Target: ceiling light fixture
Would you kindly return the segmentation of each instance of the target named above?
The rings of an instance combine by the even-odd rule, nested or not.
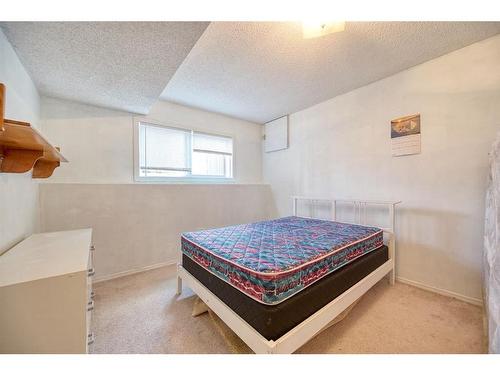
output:
[[[304,21],[303,23],[302,21],[303,37],[306,39],[320,37],[329,34],[344,31],[345,29],[345,21],[335,22],[314,22]]]

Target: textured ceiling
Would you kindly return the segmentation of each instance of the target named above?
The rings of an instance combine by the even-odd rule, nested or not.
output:
[[[145,114],[157,99],[172,76],[206,28],[209,22],[28,22],[4,22],[0,25],[41,93],[50,96],[80,101],[91,104]]]
[[[488,37],[500,33],[500,22],[347,22],[345,31],[314,39],[302,39],[301,23],[264,22],[190,22],[4,22],[0,24],[42,94],[132,112],[145,114],[160,95],[163,99],[261,123],[300,110]]]
[[[448,22],[347,22],[345,31],[315,39],[303,39],[300,23],[282,23],[212,22],[206,30],[171,80],[162,95],[163,99],[262,123],[299,110],[380,79],[496,34],[500,32],[500,23]]]

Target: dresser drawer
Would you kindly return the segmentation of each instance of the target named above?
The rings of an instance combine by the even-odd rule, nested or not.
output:
[[[89,254],[87,272],[87,300],[89,301],[94,298],[93,297],[93,286],[92,288],[93,281],[93,277],[95,272],[94,265],[94,257],[95,249],[94,245],[90,245],[89,250]]]
[[[94,301],[95,294],[93,290],[93,277],[95,272],[94,267],[94,260],[95,246],[90,244],[89,251],[89,255],[87,277],[87,301],[86,322],[87,344],[87,352],[90,346],[94,343],[95,338],[92,329],[92,318],[95,307],[95,299]]]

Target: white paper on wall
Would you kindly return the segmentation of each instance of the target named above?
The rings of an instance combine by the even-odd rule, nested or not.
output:
[[[485,224],[484,245],[483,268],[484,303],[488,321],[488,341],[490,353],[500,353],[500,131],[490,153],[490,172],[488,178],[488,185],[486,194],[485,209]]]
[[[288,148],[288,116],[284,116],[274,120],[265,124],[265,152],[269,152],[281,150]]]
[[[402,137],[392,139],[392,156],[402,156],[406,155],[417,154],[421,152],[421,137],[420,133],[415,135],[410,135]]]

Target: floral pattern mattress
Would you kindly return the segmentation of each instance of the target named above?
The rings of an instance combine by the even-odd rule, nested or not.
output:
[[[182,252],[201,266],[250,297],[264,304],[275,305],[292,296],[332,272],[383,245],[383,231],[379,228],[315,219],[291,216],[278,219],[234,226],[183,233],[181,239]]]

